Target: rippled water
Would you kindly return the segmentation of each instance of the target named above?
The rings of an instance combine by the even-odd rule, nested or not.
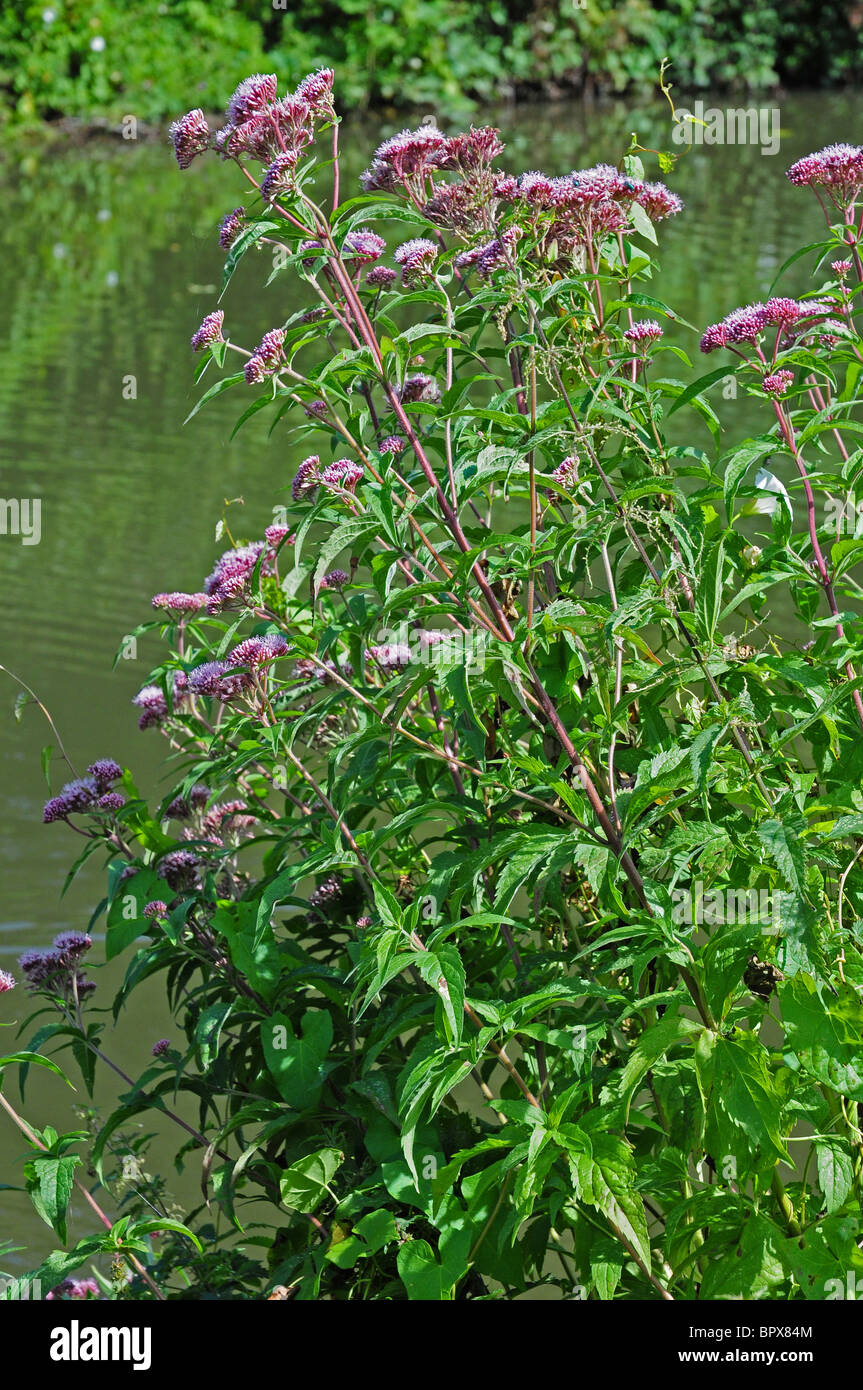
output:
[[[244,498],[229,511],[233,531],[259,535],[291,474],[295,453],[286,432],[267,437],[254,420],[231,442],[232,425],[245,401],[230,392],[181,428],[196,397],[188,336],[215,303],[223,260],[214,232],[221,215],[244,196],[232,172],[212,160],[180,176],[163,146],[126,145],[29,152],[0,166],[0,495],[41,499],[41,542],[27,547],[16,536],[0,536],[0,661],[26,679],[53,714],[77,766],[108,754],[133,767],[144,792],[157,788],[162,745],[155,733],[139,734],[129,701],[159,654],[156,642],[140,641],[136,659],[111,663],[123,636],[148,616],[149,596],[164,588],[197,589],[215,557],[214,528],[227,499]],[[662,269],[655,291],[697,327],[766,292],[784,258],[820,233],[815,201],[788,185],[783,172],[795,157],[830,141],[856,138],[854,95],[803,94],[781,103],[782,147],[774,158],[753,147],[692,147],[669,180],[686,202],[686,212],[660,232]],[[40,749],[56,741],[34,707],[12,720],[15,686],[0,671],[0,805],[0,968],[11,968],[23,946],[47,944],[60,928],[85,926],[104,883],[94,865],[60,898],[77,839],[63,827],[39,824],[47,789],[40,770]],[[586,109],[566,104],[491,113],[508,140],[507,166],[561,172],[602,159],[617,161],[636,129],[643,146],[669,147],[668,107]],[[280,286],[267,300],[259,293],[271,265],[253,257],[240,268],[226,302],[234,337],[253,340],[295,308]],[[152,1041],[172,1028],[155,991],[137,996],[108,1037],[107,1049],[135,1076],[144,1068]],[[41,1255],[55,1243],[21,1194],[0,1191],[0,1236],[13,1236]],[[55,1077],[30,1078],[25,1111],[35,1125],[70,1123],[70,1094]],[[381,128],[348,124],[342,145],[358,153],[345,169],[346,187],[364,164]],[[20,1182],[20,1141],[4,1117],[0,1122],[0,1182]],[[730,432],[757,427],[744,402],[723,405]],[[21,990],[0,999],[0,1023],[25,1017]],[[97,975],[105,1004],[124,967],[123,960]],[[806,262],[799,262],[784,281],[789,293],[806,288]],[[118,1087],[100,1077],[95,1102],[108,1107]],[[50,768],[55,786],[66,778],[55,748]],[[697,338],[679,332],[676,339],[697,357]],[[198,1182],[194,1173],[176,1186],[191,1195]],[[4,1263],[20,1269],[30,1263],[23,1254]],[[14,1032],[6,1030],[0,1051],[11,1051]],[[78,1236],[91,1228],[83,1216],[73,1224]]]

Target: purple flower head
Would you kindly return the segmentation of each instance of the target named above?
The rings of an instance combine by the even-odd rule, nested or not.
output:
[[[727,334],[727,341],[731,343],[754,343],[766,325],[766,306],[761,303],[755,303],[735,310],[727,316],[725,321]]]
[[[386,248],[386,243],[384,239],[369,229],[365,228],[349,232],[345,238],[343,249],[343,254],[366,264],[376,261],[383,253]]]
[[[267,542],[271,549],[276,550],[285,542],[289,544],[293,544],[295,537],[291,535],[287,526],[273,523],[266,528],[264,534]]]
[[[13,975],[8,972],[0,970],[0,994],[10,991],[15,987],[16,981]]]
[[[157,1057],[161,1056],[170,1050],[171,1043],[169,1039],[164,1038],[157,1041],[152,1048],[152,1056]]]
[[[357,918],[356,927],[361,929],[370,927],[372,924],[372,918],[369,916],[361,916]]]
[[[765,394],[771,397],[777,397],[785,394],[792,384],[794,379],[794,372],[785,368],[763,377],[762,388]]]
[[[224,319],[224,311],[217,310],[206,316],[199,327],[190,339],[191,346],[195,352],[210,346],[215,342],[222,340],[222,327]]]
[[[578,481],[578,473],[579,461],[577,455],[569,455],[553,470],[552,477],[558,485],[570,490]]]
[[[319,586],[321,590],[337,590],[341,591],[349,582],[349,575],[343,570],[337,568],[323,576]]]
[[[265,547],[265,542],[259,541],[224,552],[203,584],[203,592],[221,602],[233,601],[241,598],[247,589],[249,580]]]
[[[683,204],[680,198],[661,183],[645,183],[637,194],[636,200],[643,209],[650,220],[656,222],[678,213],[682,210]]]
[[[144,687],[133,699],[132,703],[142,711],[139,721],[139,728],[143,730],[156,724],[168,714],[167,702],[163,691],[157,686],[152,685]]]
[[[322,258],[324,251],[322,243],[316,240],[305,240],[300,243],[298,250],[301,252],[319,252],[320,254],[316,256],[307,254],[301,261],[302,269],[309,274],[313,274],[319,269],[319,262]]]
[[[505,147],[499,136],[499,129],[489,126],[476,128],[472,126],[468,131],[448,138],[442,151],[435,159],[436,167],[443,170],[449,170],[471,173],[489,164],[502,153]]]
[[[372,165],[363,177],[363,186],[368,189],[385,188],[387,181],[400,182],[437,166],[437,161],[445,152],[449,143],[447,137],[433,125],[426,124],[413,131],[404,130],[384,141],[375,152]]]
[[[324,420],[328,419],[329,411],[328,406],[326,401],[322,399],[317,399],[308,403],[303,412],[311,419]]]
[[[283,347],[285,336],[285,329],[274,329],[267,332],[254,352],[269,366],[277,366],[283,355]]]
[[[303,497],[314,495],[319,484],[320,478],[319,466],[320,462],[319,456],[313,455],[302,461],[298,468],[292,483],[292,497],[295,502]]]
[[[250,385],[263,383],[271,375],[271,371],[264,359],[254,353],[246,362],[243,369],[245,381]]]
[[[410,663],[411,657],[411,650],[408,644],[402,643],[385,643],[366,649],[365,655],[366,659],[375,663],[385,670],[402,669]]]
[[[54,950],[28,950],[18,959],[21,969],[26,978],[26,987],[30,990],[35,990],[53,982],[58,982],[59,978],[68,975],[68,964],[61,952]]]
[[[435,404],[441,400],[439,388],[433,377],[423,373],[416,373],[406,378],[399,394],[401,403],[425,402]]]
[[[223,687],[222,679],[227,669],[226,663],[222,661],[211,661],[200,664],[188,673],[189,687],[191,692],[197,695],[208,696],[217,698],[221,695]]]
[[[155,594],[151,600],[152,608],[163,609],[168,612],[185,614],[199,611],[206,607],[207,595],[203,593],[190,594],[180,591]]]
[[[537,207],[546,207],[550,205],[553,193],[553,184],[551,178],[539,171],[529,171],[520,175],[516,181],[518,196]]]
[[[229,101],[226,114],[229,123],[235,126],[241,125],[249,119],[266,111],[267,105],[275,100],[277,95],[277,80],[274,74],[267,75],[256,74],[241,81]]]
[[[711,325],[703,334],[700,345],[702,352],[709,353],[715,349],[729,344],[754,343],[763,330],[771,321],[771,312],[768,306],[762,303],[754,303],[731,312],[718,324]],[[792,301],[770,301],[776,305],[786,305]],[[777,309],[775,314],[781,314],[783,310]]]
[[[324,68],[306,76],[298,85],[294,94],[295,98],[305,103],[314,115],[318,116],[330,114],[333,108],[332,101],[334,71],[330,68]]]
[[[85,811],[91,807],[100,791],[95,778],[91,776],[78,779],[74,779],[61,788],[60,794],[65,800],[71,811]]]
[[[266,164],[270,163],[279,150],[276,121],[273,113],[275,108],[271,108],[266,112],[250,116],[247,120],[236,126],[228,126],[216,138],[216,146],[225,157],[236,158],[246,154]]]
[[[347,458],[334,461],[320,474],[320,484],[328,492],[336,494],[343,491],[353,492],[363,476],[363,469],[361,465]]]
[[[633,344],[647,343],[658,340],[663,334],[663,330],[655,320],[644,320],[633,324],[633,326],[624,332],[623,336],[626,341]]]
[[[123,768],[114,760],[109,758],[100,759],[88,766],[87,771],[95,780],[99,792],[107,791],[115,781],[120,780],[123,774]]]
[[[196,156],[207,150],[210,140],[210,131],[201,109],[193,109],[170,125],[169,134],[180,169],[188,168]]]
[[[402,268],[402,278],[404,283],[409,285],[432,274],[438,248],[432,241],[422,238],[414,238],[398,246],[394,253],[394,259]]]
[[[190,851],[181,849],[170,852],[163,857],[157,866],[157,872],[175,891],[185,888],[193,888],[197,881],[197,871],[201,861],[198,856]]]
[[[92,1277],[83,1279],[74,1279],[70,1281],[72,1286],[67,1295],[73,1300],[87,1300],[92,1298],[97,1299],[101,1298],[101,1292],[98,1283]]]
[[[92,946],[92,940],[89,934],[70,931],[60,933],[53,939],[53,948],[70,964],[76,963]]]
[[[396,456],[400,455],[404,450],[406,446],[406,441],[402,436],[396,435],[391,435],[386,437],[381,441],[380,448],[381,455],[390,454]]]
[[[48,800],[43,809],[43,823],[48,824],[60,819],[66,819],[70,813],[85,811],[93,805],[100,790],[94,777],[90,776],[82,779],[76,779],[64,785],[58,795]]]
[[[773,297],[767,301],[764,307],[765,311],[765,324],[786,328],[792,326],[801,316],[801,306],[797,301],[786,297]]]
[[[700,341],[700,350],[704,353],[709,353],[727,344],[727,331],[724,323],[718,323],[707,327]]]
[[[493,190],[495,196],[506,201],[513,201],[520,196],[521,188],[518,179],[512,175],[500,174],[494,179]]]
[[[70,1278],[66,1278],[46,1295],[46,1300],[62,1301],[69,1299],[77,1301],[101,1298],[101,1293],[97,1282],[91,1278],[81,1280]]]
[[[163,918],[168,915],[168,908],[166,903],[161,900],[152,900],[146,904],[143,910],[143,916],[149,920]]]
[[[796,186],[823,186],[842,203],[852,199],[863,185],[863,147],[840,143],[828,146],[797,161],[787,172],[788,179]]]
[[[278,128],[281,139],[279,149],[289,148],[298,152],[313,140],[313,113],[308,102],[301,96],[295,93],[279,100],[270,110],[270,114]]]
[[[366,279],[367,285],[377,288],[388,288],[394,283],[397,278],[397,272],[388,267],[382,266],[376,266],[367,272]]]
[[[125,798],[119,793],[111,791],[101,794],[96,803],[96,809],[111,812],[119,811],[125,804]]]
[[[225,834],[236,833],[255,825],[256,818],[248,814],[249,807],[241,799],[214,805],[202,821],[202,831],[205,837],[217,844],[221,844]]]
[[[518,228],[511,227],[505,230],[500,237],[493,240],[480,247],[475,249],[475,262],[477,273],[483,279],[489,278],[497,268],[510,263],[520,232]]]
[[[272,661],[286,653],[288,649],[287,639],[280,633],[274,633],[259,637],[249,637],[240,643],[228,654],[227,663],[229,667],[258,667]]]
[[[241,206],[235,208],[224,216],[221,220],[218,241],[221,248],[228,251],[239,235],[244,223],[245,209]]]
[[[287,150],[278,153],[265,172],[261,185],[261,194],[266,201],[273,202],[285,192],[289,192],[293,186],[295,169],[298,162],[298,152],[294,150]]]
[[[337,903],[343,895],[343,885],[337,878],[331,876],[312,891],[309,897],[309,905],[314,909],[326,909]]]
[[[360,175],[360,184],[365,192],[380,191],[392,191],[396,186],[396,176],[390,164],[384,161],[375,159],[369,168]]]
[[[838,306],[835,300],[821,300],[812,299],[799,301],[800,320],[806,319],[827,318],[836,312]]]
[[[831,263],[831,268],[839,279],[846,279],[852,268],[852,263],[848,260],[837,260]]]

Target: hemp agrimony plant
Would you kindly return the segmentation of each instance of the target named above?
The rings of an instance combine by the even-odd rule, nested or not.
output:
[[[211,312],[193,337],[208,398],[254,388],[239,423],[260,414],[304,455],[291,480],[274,467],[274,519],[263,537],[236,537],[199,587],[152,599],[166,655],[136,699],[141,724],[168,739],[173,786],[156,808],[144,804],[129,773],[103,758],[50,799],[44,812],[107,854],[106,957],[132,952],[116,1015],[134,989],[161,979],[177,1019],[115,1112],[88,1137],[33,1134],[32,1169],[51,1161],[71,1177],[78,1146],[125,1215],[107,1241],[138,1262],[120,1295],[495,1300],[553,1284],[568,1298],[664,1300],[835,1298],[863,1266],[860,1242],[863,1075],[863,739],[860,532],[853,495],[861,477],[859,293],[863,147],[831,146],[788,173],[822,201],[825,237],[807,249],[814,293],[735,308],[700,341],[722,364],[692,381],[686,325],[651,292],[656,227],[682,204],[636,157],[562,175],[506,172],[496,129],[402,131],[379,146],[358,190],[343,185],[330,70],[279,98],[273,76],[245,80],[215,135],[195,110],[171,128],[180,168],[212,150],[245,195],[222,222],[226,288],[241,260],[269,272],[258,346],[235,341],[228,309]],[[50,1020],[27,1040],[22,1067],[56,1045],[70,1045],[88,1083],[106,1051],[104,1020],[78,967],[92,939],[84,934],[22,959],[23,979]],[[199,1164],[207,1205],[176,1218],[158,1181],[142,1196],[111,1184],[106,1156],[121,1163],[139,1117],[153,1110],[184,1128],[183,1161]],[[762,407],[763,432],[728,449],[710,390],[722,380],[726,424],[741,396]],[[65,1241],[64,1210],[30,1178],[36,1204]],[[50,1267],[68,1276],[93,1256],[88,1237]],[[196,1123],[167,1107],[187,1092],[199,1102]]]

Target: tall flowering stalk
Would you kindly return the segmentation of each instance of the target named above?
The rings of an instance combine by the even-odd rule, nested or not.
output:
[[[95,1140],[98,1160],[116,1127],[178,1086],[202,1098],[200,1130],[168,1111],[202,1153],[207,1196],[236,1224],[267,1199],[291,1213],[287,1239],[245,1277],[248,1297],[513,1298],[539,1281],[598,1299],[821,1298],[855,1260],[861,1194],[863,823],[859,814],[861,538],[840,524],[834,492],[858,483],[860,149],[838,145],[798,163],[788,177],[816,189],[829,222],[811,294],[750,303],[703,331],[701,350],[724,353],[723,365],[689,384],[662,374],[676,359],[691,367],[677,315],[650,291],[656,229],[683,206],[634,156],[569,173],[509,172],[496,128],[404,130],[380,143],[356,191],[342,181],[332,71],[322,70],[283,96],[269,74],[240,83],[216,132],[193,110],[171,128],[180,168],[209,152],[232,168],[249,192],[220,222],[226,281],[271,257],[277,290],[289,273],[300,286],[294,312],[238,342],[228,307],[214,307],[192,337],[201,375],[220,373],[198,405],[228,389],[253,393],[243,414],[289,424],[299,453],[263,536],[233,539],[207,576],[171,574],[151,605],[169,652],[133,701],[141,728],[167,737],[174,783],[152,814],[128,774],[103,758],[49,799],[44,820],[64,822],[108,854],[107,955],[137,947],[120,1002],[140,979],[165,969],[181,1042],[148,1039],[141,1080]],[[74,945],[21,969],[89,1054],[114,1066],[83,1006]],[[764,433],[726,451],[710,393],[721,377],[764,407]],[[184,1232],[149,1267],[171,1297]],[[691,421],[691,443],[669,442],[667,420]],[[801,1123],[814,1163],[790,1164]]]

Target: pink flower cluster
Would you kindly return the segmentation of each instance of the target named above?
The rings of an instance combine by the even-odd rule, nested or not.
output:
[[[113,783],[122,778],[122,767],[112,759],[100,759],[88,767],[86,777],[74,779],[63,786],[58,794],[47,801],[43,809],[43,823],[47,824],[62,820],[68,820],[69,814],[117,810],[124,804],[123,797],[111,790]]]
[[[92,1278],[79,1279],[67,1278],[47,1293],[46,1300],[63,1301],[67,1300],[76,1301],[98,1299],[102,1297],[98,1283]]]
[[[50,988],[54,992],[69,994],[76,990],[79,997],[90,993],[96,988],[95,983],[88,980],[81,974],[79,967],[82,957],[92,948],[92,940],[86,933],[70,931],[59,933],[54,939],[52,947],[47,949],[31,949],[24,952],[18,960],[28,990],[37,991]]]
[[[386,248],[386,241],[376,233],[367,228],[349,232],[345,238],[343,246],[343,254],[364,264],[371,263],[379,259]]]
[[[261,383],[276,372],[284,357],[283,347],[286,332],[282,329],[272,329],[265,334],[244,366],[244,375],[248,384]]]
[[[825,189],[831,200],[842,206],[853,200],[863,187],[863,147],[841,143],[827,146],[796,161],[787,172],[788,179],[796,186],[806,186]]]
[[[587,244],[597,244],[609,235],[633,230],[633,206],[655,223],[681,211],[682,201],[661,183],[649,183],[627,176],[611,165],[602,164],[555,178],[535,169],[517,176],[501,173],[494,175],[490,191],[492,199],[511,207],[514,219],[499,240],[517,235],[523,229],[539,237],[540,249],[552,264],[570,260]],[[438,184],[423,211],[433,220],[467,238],[476,224],[476,201],[467,182],[458,186]],[[476,265],[480,276],[487,276],[508,259],[499,241],[475,248],[459,257],[458,265]]]
[[[192,349],[197,351],[210,346],[215,342],[222,341],[222,327],[224,319],[224,311],[218,310],[206,316],[190,340]]]
[[[439,248],[430,239],[416,238],[404,243],[397,247],[394,253],[394,260],[401,266],[403,283],[408,286],[432,274],[434,264]]]
[[[384,670],[396,670],[405,668],[411,661],[411,650],[409,645],[404,643],[385,643],[368,648],[365,652],[366,660],[374,663]]]
[[[222,847],[226,833],[236,836],[238,832],[251,828],[256,824],[256,817],[248,814],[249,809],[246,803],[239,799],[214,805],[204,818],[202,824],[202,832],[205,839],[218,846]]]
[[[512,265],[515,248],[522,231],[517,227],[507,227],[498,238],[459,254],[456,259],[456,263],[459,268],[475,266],[478,276],[483,279],[489,278],[501,265]]]
[[[225,605],[242,601],[247,596],[252,576],[260,560],[262,574],[269,571],[270,553],[265,543],[258,541],[225,551],[203,583],[203,591],[208,595],[208,611],[216,612]]]
[[[663,328],[654,320],[644,320],[634,324],[624,332],[623,336],[626,341],[632,344],[646,344],[658,340],[663,334]]]
[[[763,378],[762,387],[765,394],[771,397],[778,397],[785,394],[793,383],[794,377],[793,371],[786,369],[780,369],[779,371],[769,374]]]
[[[561,463],[553,470],[552,476],[555,482],[561,487],[571,490],[578,481],[578,475],[579,461],[577,455],[570,455],[563,459]]]
[[[151,601],[153,608],[162,609],[173,614],[187,614],[199,611],[207,606],[208,600],[208,595],[204,593],[191,594],[178,591],[156,594]]]
[[[786,298],[771,298],[765,303],[758,302],[734,310],[721,321],[708,327],[701,338],[700,347],[702,352],[709,353],[721,347],[755,343],[766,328],[775,327],[782,333],[802,325],[809,328],[835,311],[835,305],[824,301],[798,301]]]
[[[345,492],[354,493],[357,485],[363,478],[363,469],[361,465],[348,458],[342,458],[335,461],[326,467],[320,475],[320,485],[328,492],[335,495]]]
[[[195,157],[212,147],[226,158],[250,157],[267,165],[271,187],[278,177],[289,173],[302,151],[314,138],[316,123],[330,121],[334,115],[332,98],[333,70],[323,69],[304,78],[292,94],[279,99],[276,75],[256,74],[243,80],[232,95],[226,111],[227,123],[213,135],[200,109],[189,112],[171,125],[169,134],[180,169],[187,169]]]
[[[288,650],[288,642],[283,634],[277,632],[258,637],[254,636],[245,639],[229,652],[227,658],[227,665],[231,667],[258,668],[284,655]]]

